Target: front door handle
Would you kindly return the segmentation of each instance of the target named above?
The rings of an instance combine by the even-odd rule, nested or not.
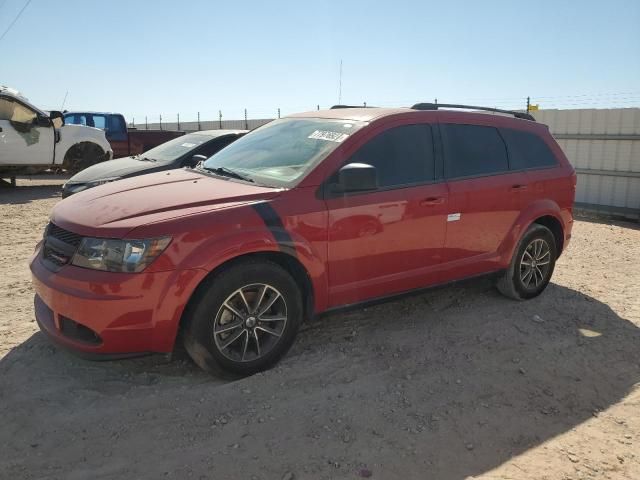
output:
[[[526,184],[516,184],[511,187],[511,190],[516,191],[524,191],[528,188]]]
[[[427,198],[422,200],[420,203],[421,206],[440,205],[444,203],[444,197],[429,197]]]

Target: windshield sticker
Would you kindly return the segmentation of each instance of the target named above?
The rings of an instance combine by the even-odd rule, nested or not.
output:
[[[198,144],[192,143],[182,143],[181,145],[182,147],[191,148],[196,146]]]
[[[330,131],[316,130],[307,138],[329,141],[340,143],[350,136],[348,134],[335,132]]]

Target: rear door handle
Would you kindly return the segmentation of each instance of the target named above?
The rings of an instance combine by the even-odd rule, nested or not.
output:
[[[526,188],[528,188],[526,184],[516,184],[511,187],[512,190],[517,191],[523,191],[528,189]]]
[[[421,206],[438,205],[443,204],[444,202],[444,197],[429,197],[427,198],[422,200],[420,203]]]

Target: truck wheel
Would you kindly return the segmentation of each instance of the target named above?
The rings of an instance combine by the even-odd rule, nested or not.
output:
[[[204,370],[220,375],[231,374],[246,376],[267,369],[277,362],[290,348],[295,338],[303,317],[302,296],[299,288],[289,273],[276,263],[260,260],[250,260],[238,264],[213,277],[200,287],[185,313],[184,345],[191,358]]]
[[[520,240],[509,267],[503,276],[498,280],[497,285],[498,290],[507,297],[518,300],[523,300],[533,298],[541,294],[548,284],[553,273],[557,256],[557,249],[554,236],[547,227],[537,224],[532,224]]]
[[[106,154],[101,147],[93,143],[85,142],[73,146],[66,154],[63,163],[63,167],[69,172],[74,174],[90,166],[103,161],[106,160]]]

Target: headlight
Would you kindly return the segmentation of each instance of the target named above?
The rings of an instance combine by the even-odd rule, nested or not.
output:
[[[102,179],[92,182],[88,182],[87,186],[91,187],[94,187],[100,185],[112,182],[117,180],[121,178],[119,177],[111,177],[103,179]]]
[[[97,186],[115,181],[120,179],[120,177],[111,177],[91,182],[83,183],[72,183],[68,182],[63,185],[63,189],[64,189],[72,193],[78,193],[87,189],[92,188]]]
[[[166,248],[171,240],[170,236],[161,238],[138,240],[128,240],[84,238],[73,258],[71,263],[76,266],[98,270],[117,272],[140,272],[153,262]]]

